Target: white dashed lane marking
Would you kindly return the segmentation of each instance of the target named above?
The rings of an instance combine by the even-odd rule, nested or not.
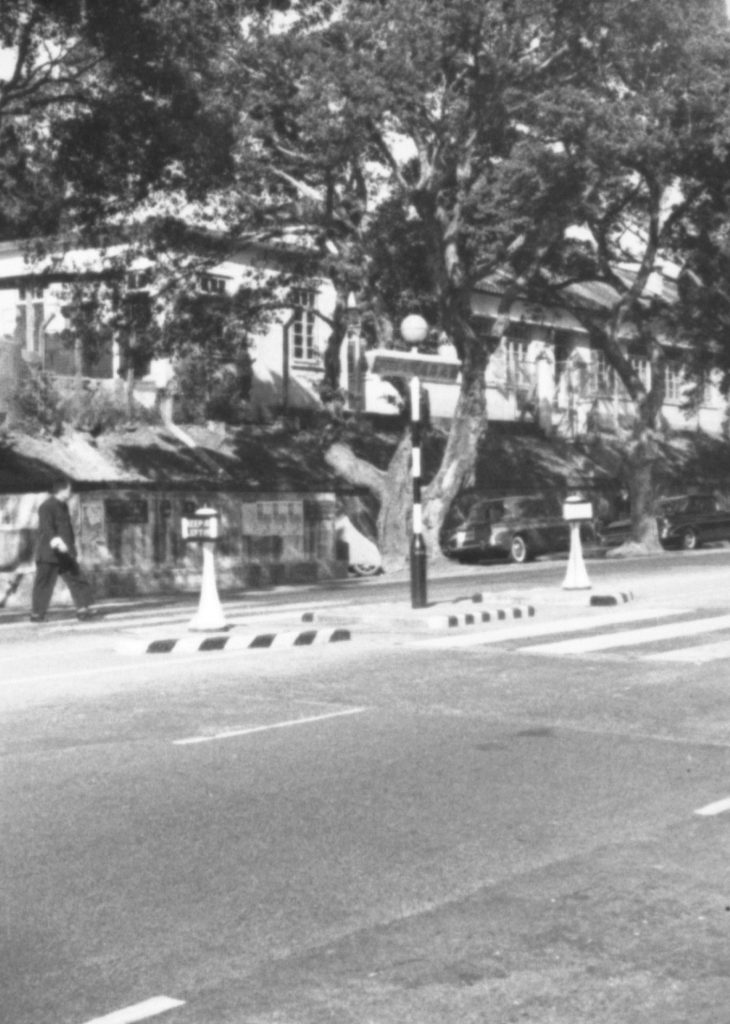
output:
[[[695,811],[695,814],[701,816],[714,816],[725,812],[730,811],[730,798],[726,798],[705,806]]]
[[[86,1022],[86,1024],[134,1024],[148,1019],[184,1005],[184,1001],[162,996],[158,996]]]
[[[173,741],[173,745],[192,745],[245,736],[272,730],[287,728],[324,721],[330,719],[346,716],[360,714],[369,709],[358,707],[330,713],[323,715],[307,717],[237,730],[228,731],[206,736],[191,737]]]

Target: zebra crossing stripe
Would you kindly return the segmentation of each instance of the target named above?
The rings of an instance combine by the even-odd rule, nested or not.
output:
[[[730,628],[730,615],[722,615],[707,619],[678,622],[640,629],[627,630],[619,632],[575,638],[568,640],[532,646],[521,649],[534,653],[557,655],[580,654],[672,639],[678,637],[708,633]]]
[[[290,647],[317,646],[322,644],[343,642],[351,639],[351,631],[340,627],[332,629],[256,634],[231,634],[203,637],[193,637],[171,638],[142,643],[141,653],[153,654],[181,654],[197,652],[212,652],[236,650],[248,650]],[[130,653],[130,646],[127,642],[124,647],[125,653]],[[139,647],[131,653],[140,653]]]
[[[726,640],[697,646],[672,649],[672,650],[643,655],[642,660],[651,661],[660,661],[701,664],[730,657],[730,641]]]

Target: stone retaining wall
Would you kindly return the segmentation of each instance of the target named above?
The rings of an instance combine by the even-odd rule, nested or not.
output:
[[[337,558],[335,531],[335,496],[331,493],[250,494],[177,492],[119,488],[81,492],[70,500],[82,565],[92,581],[96,598],[160,593],[195,592],[200,588],[202,557],[197,543],[181,540],[181,519],[202,505],[215,507],[222,517],[216,559],[218,585],[221,589],[307,582],[346,576],[348,566]],[[46,494],[0,495],[0,605],[26,604],[33,571],[33,549],[37,520],[37,509]],[[60,586],[57,601],[63,599]]]

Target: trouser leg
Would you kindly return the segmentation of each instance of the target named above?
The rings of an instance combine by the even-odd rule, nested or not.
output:
[[[70,592],[75,606],[77,610],[86,609],[90,606],[92,600],[91,587],[77,562],[74,562],[67,567],[63,566],[61,569],[61,576]]]
[[[58,575],[58,566],[52,563],[38,562],[36,566],[36,571],[32,594],[32,615],[40,617],[45,617],[49,606]]]

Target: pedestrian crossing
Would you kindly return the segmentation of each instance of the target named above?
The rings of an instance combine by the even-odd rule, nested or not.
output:
[[[682,637],[696,636],[730,628],[730,614],[698,621],[694,620],[675,622],[649,627],[625,630],[604,635],[577,638],[545,644],[540,644],[530,648],[533,653],[560,655],[569,654],[584,654],[600,651],[637,646]]]
[[[594,615],[590,614],[545,622],[536,622],[499,630],[474,632],[454,637],[437,637],[416,641],[413,646],[431,648],[502,647],[519,654],[549,657],[597,658],[617,656],[654,663],[703,664],[730,658],[730,614],[711,613],[695,610],[654,607]]]

